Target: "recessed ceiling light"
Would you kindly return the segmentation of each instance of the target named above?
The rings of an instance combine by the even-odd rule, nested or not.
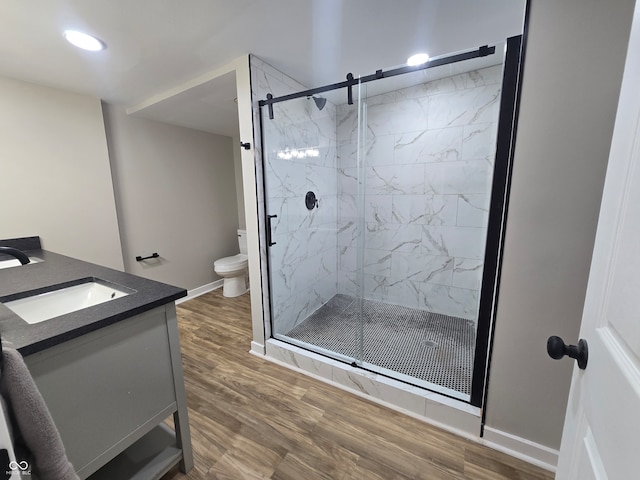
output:
[[[67,41],[79,48],[90,51],[99,51],[105,49],[106,45],[102,41],[97,38],[82,32],[71,30],[65,30],[64,35]]]
[[[425,53],[419,53],[414,55],[413,55],[408,58],[407,63],[408,66],[415,66],[420,65],[426,63],[429,59],[429,55]]]

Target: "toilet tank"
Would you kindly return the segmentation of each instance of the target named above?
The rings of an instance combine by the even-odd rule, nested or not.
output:
[[[247,242],[247,235],[246,230],[239,230],[237,231],[238,235],[238,242],[241,255],[242,254],[248,255]]]

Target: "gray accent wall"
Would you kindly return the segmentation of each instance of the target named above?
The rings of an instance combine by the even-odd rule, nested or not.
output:
[[[44,249],[120,270],[123,266],[111,175],[100,101],[94,98],[6,78],[0,78],[0,202],[2,206],[0,225],[0,239],[39,235]]]
[[[615,0],[604,2],[585,2],[581,0],[541,1],[532,0],[519,121],[499,299],[487,405],[486,435],[496,430],[556,449],[559,448],[574,361],[553,361],[546,354],[546,339],[552,335],[559,335],[572,344],[577,343],[602,191],[634,6],[634,0]]]
[[[122,107],[104,104],[105,123],[113,176],[125,269],[129,273],[178,286],[190,290],[207,285],[221,278],[214,273],[213,264],[217,259],[239,253],[237,240],[238,214],[232,138],[148,120],[127,115]],[[134,257],[150,255],[154,252],[161,254],[159,259],[137,262]]]

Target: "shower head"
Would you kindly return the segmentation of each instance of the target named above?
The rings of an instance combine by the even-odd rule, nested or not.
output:
[[[313,99],[317,107],[320,111],[325,107],[327,100],[326,98],[317,96],[312,96]]]

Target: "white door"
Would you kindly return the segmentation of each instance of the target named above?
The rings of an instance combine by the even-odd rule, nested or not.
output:
[[[574,368],[557,473],[558,480],[577,479],[581,480],[600,479],[619,480],[640,479],[640,3],[637,3],[635,12],[612,143],[583,316],[580,338],[587,340],[589,348],[589,359],[585,370]]]

